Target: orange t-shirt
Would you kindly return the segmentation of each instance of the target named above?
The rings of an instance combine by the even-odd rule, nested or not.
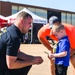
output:
[[[62,23],[64,25],[66,32],[67,35],[69,39],[70,43],[70,47],[74,49],[75,49],[75,26],[71,25],[72,24]],[[58,40],[52,33],[50,36],[51,29],[48,27],[51,25],[47,24],[43,26],[38,32],[38,36],[47,41],[45,38],[47,36],[48,36],[52,39],[56,41]]]

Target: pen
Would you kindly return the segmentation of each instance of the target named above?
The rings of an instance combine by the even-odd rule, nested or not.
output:
[[[44,51],[45,54],[48,54],[48,52]]]

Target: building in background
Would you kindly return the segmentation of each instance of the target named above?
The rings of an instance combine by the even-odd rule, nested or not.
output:
[[[61,9],[61,10],[49,8],[39,7],[40,6],[35,6],[24,4],[15,3],[7,1],[0,1],[0,15],[2,15],[6,17],[16,13],[24,8],[26,8],[38,16],[42,17],[43,18],[48,20],[51,16],[55,15],[56,16],[60,19],[61,22],[69,23],[70,24],[75,25],[75,12],[67,11],[65,11]],[[36,32],[34,33],[35,32],[31,33],[32,35],[34,36],[30,38],[29,36],[29,40],[28,38],[29,42],[31,42],[35,43],[37,41],[38,43],[38,40],[37,35],[36,35],[38,31],[42,25],[40,23],[38,28],[37,29],[36,25],[38,26],[38,24],[35,24],[34,23],[33,28],[35,30],[32,30]],[[29,32],[28,36],[30,33],[31,32]],[[32,42],[31,40],[32,38]],[[30,31],[31,31],[31,30],[30,29]],[[34,39],[35,39],[35,40],[34,41]]]
[[[27,8],[28,9],[35,14],[43,18],[48,19],[49,19],[49,17],[53,16],[51,15],[56,15],[60,20],[62,22],[68,23],[74,25],[75,25],[75,12],[67,11],[61,10],[63,9],[60,10],[48,8],[41,7],[37,6],[39,7],[36,6],[33,6],[24,4],[14,3],[6,1],[0,1],[0,15],[7,16],[11,15],[16,13],[24,8]]]
[[[11,15],[15,13],[16,13],[24,8],[27,8],[28,9],[35,14],[43,18],[48,19],[49,19],[49,17],[53,16],[51,15],[56,15],[60,20],[62,22],[68,23],[74,25],[75,25],[75,12],[67,11],[54,9],[50,8],[46,8],[42,7],[34,6],[24,4],[14,3],[6,1],[0,1],[0,15],[7,16]]]

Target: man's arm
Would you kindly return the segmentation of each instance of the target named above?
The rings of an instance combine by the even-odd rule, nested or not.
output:
[[[48,50],[52,51],[52,47],[51,47],[49,42],[46,38],[46,36],[49,36],[49,33],[48,35],[49,31],[48,33],[46,32],[46,28],[50,27],[47,25],[48,26],[44,26],[39,30],[37,35],[39,40]]]
[[[38,37],[39,41],[49,50],[52,51],[53,49],[50,45],[50,44],[47,39],[43,37],[44,38]]]
[[[30,60],[35,57],[31,55],[28,55],[24,53],[19,50],[18,55],[17,53],[17,58],[23,60]]]
[[[9,69],[17,69],[25,67],[30,65],[41,64],[43,61],[42,57],[38,56],[33,56],[25,54],[19,51],[18,55],[17,56],[19,57],[6,55],[6,59],[7,65]]]
[[[70,48],[70,57],[75,53],[75,49]]]

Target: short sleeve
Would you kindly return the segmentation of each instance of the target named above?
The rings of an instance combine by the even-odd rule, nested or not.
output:
[[[9,34],[7,39],[6,46],[6,55],[13,56],[17,56],[17,53],[20,45],[20,41],[19,38],[13,37],[11,39],[11,36]]]
[[[70,48],[70,44],[68,40],[63,40],[65,41],[62,41],[60,45],[61,49],[61,51],[68,51]]]

